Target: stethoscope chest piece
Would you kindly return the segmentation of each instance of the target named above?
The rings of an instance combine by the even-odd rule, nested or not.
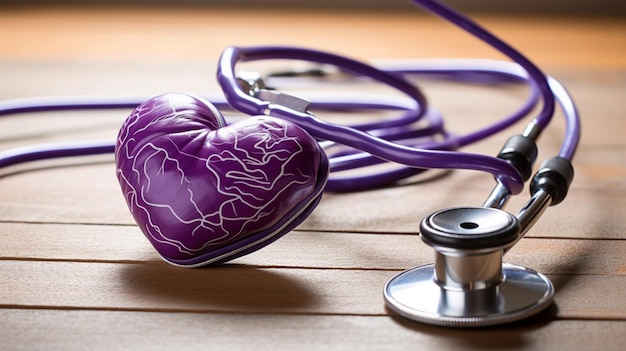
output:
[[[502,262],[503,254],[519,237],[520,227],[516,217],[499,209],[476,207],[467,207],[442,210],[428,216],[421,222],[420,230],[423,241],[435,249],[435,263],[407,270],[390,279],[384,289],[385,302],[390,309],[404,317],[424,323],[446,326],[471,327],[497,325],[524,319],[541,311],[551,303],[554,292],[553,286],[547,277],[530,269]]]

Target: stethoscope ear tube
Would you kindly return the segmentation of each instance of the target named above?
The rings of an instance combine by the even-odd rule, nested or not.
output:
[[[545,191],[550,194],[551,199],[551,206],[561,203],[565,198],[574,176],[574,169],[570,160],[559,156],[555,156],[545,161],[530,183],[530,191],[532,195],[540,191]]]

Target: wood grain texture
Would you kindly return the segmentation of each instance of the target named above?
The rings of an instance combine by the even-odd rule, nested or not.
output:
[[[541,348],[559,351],[583,350],[586,346],[602,345],[602,350],[613,351],[621,350],[625,339],[623,331],[626,326],[624,321],[536,321],[505,327],[482,329],[445,329],[407,322],[396,318],[360,316],[247,315],[227,314],[96,311],[36,310],[4,310],[0,311],[0,321],[12,320],[11,332],[5,328],[0,329],[2,340],[13,346],[15,350],[28,350],[44,345],[49,349],[83,350],[86,344],[93,350],[117,350],[140,349],[169,350],[183,347],[187,349],[244,350],[342,350],[356,348],[360,350],[396,350],[400,341],[410,349],[427,350],[475,350],[498,349],[534,350]]]
[[[284,268],[402,270],[411,265],[431,264],[434,252],[416,235],[397,235],[393,234],[317,232],[296,230],[271,245],[249,255],[236,259],[232,263],[258,268]],[[56,224],[3,223],[0,231],[4,242],[0,249],[0,260],[19,260],[116,263],[160,263],[162,261],[136,226]],[[620,240],[580,240],[528,237],[523,239],[505,256],[508,262],[529,267],[548,274],[626,275],[626,243]]]
[[[230,45],[255,45],[278,44],[317,47],[331,47],[342,53],[362,58],[407,58],[449,56],[454,57],[470,52],[476,56],[501,57],[491,49],[454,27],[434,17],[426,16],[420,11],[399,13],[310,11],[296,12],[275,10],[218,9],[152,8],[105,8],[87,13],[78,9],[49,7],[37,10],[5,12],[0,25],[0,52],[3,56],[26,60],[48,58],[66,60],[69,56],[74,59],[151,59],[158,58],[181,59],[214,57],[220,49]],[[564,67],[625,67],[625,39],[623,33],[626,25],[620,19],[601,18],[515,17],[487,16],[476,19],[482,24],[508,40],[543,66],[548,65]]]
[[[125,349],[185,349],[334,350],[396,350],[400,349],[449,350],[622,350],[626,340],[626,165],[624,136],[626,101],[626,23],[620,19],[480,16],[480,22],[499,33],[567,85],[579,106],[584,122],[583,140],[575,160],[576,177],[566,202],[549,209],[532,231],[505,257],[507,261],[546,273],[556,287],[555,303],[546,311],[521,323],[485,329],[445,329],[409,322],[385,309],[381,291],[388,278],[407,268],[433,262],[433,252],[416,235],[421,217],[443,207],[480,204],[493,185],[491,177],[471,172],[435,173],[400,186],[348,194],[326,194],[316,211],[296,230],[270,246],[223,266],[194,270],[171,267],[160,259],[133,223],[116,183],[111,156],[43,161],[0,170],[0,349]],[[377,59],[466,56],[500,58],[495,52],[441,21],[417,13],[313,12],[125,8],[80,9],[51,8],[31,10],[10,10],[0,12],[0,99],[75,94],[154,95],[170,91],[212,95],[219,91],[214,78],[218,54],[226,45],[293,44],[333,51],[366,60]],[[0,150],[37,143],[90,139],[112,139],[128,110],[100,112],[77,111],[10,116],[0,118]],[[433,105],[445,113],[454,132],[464,133],[510,112],[523,100],[526,92],[517,88],[454,87],[447,84],[420,81]],[[541,159],[556,152],[564,128],[558,117],[540,141]],[[471,147],[470,151],[494,154],[509,134],[518,133],[524,126],[518,123],[501,136]],[[525,203],[525,195],[514,199],[508,207],[513,213]]]
[[[345,315],[387,315],[381,296],[384,283],[397,273],[384,270],[333,269],[255,268],[228,266],[209,269],[183,270],[163,264],[125,264],[58,262],[0,261],[0,267],[3,272],[0,283],[8,288],[0,293],[0,307],[123,310],[184,312],[262,313]],[[556,318],[585,319],[626,319],[626,302],[623,298],[623,292],[626,287],[626,275],[549,275],[558,291],[554,303],[557,308]]]
[[[13,221],[55,223],[132,224],[133,220],[127,210],[115,178],[113,164],[109,162],[93,165],[82,165],[71,167],[55,167],[6,177],[2,179],[3,186],[0,190],[0,220]],[[300,228],[306,230],[394,233],[416,233],[421,218],[429,213],[452,204],[463,205],[480,205],[493,184],[489,176],[475,173],[456,172],[446,177],[429,183],[346,194],[326,194],[318,208]],[[626,238],[626,222],[616,220],[626,211],[626,189],[619,182],[626,167],[621,165],[621,151],[607,149],[602,152],[593,152],[587,156],[585,151],[581,151],[580,162],[601,163],[602,170],[593,164],[580,166],[567,203],[550,209],[545,215],[546,220],[540,222],[528,235],[547,237],[613,239]],[[509,205],[513,212],[522,207],[527,198],[523,195]],[[67,179],[72,179],[71,186],[67,186]]]

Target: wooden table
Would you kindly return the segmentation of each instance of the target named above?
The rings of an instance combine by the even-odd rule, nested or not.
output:
[[[576,176],[567,201],[549,210],[531,232],[507,255],[506,260],[545,273],[557,287],[553,306],[538,316],[512,325],[482,329],[447,329],[409,322],[385,309],[381,290],[388,279],[403,269],[432,262],[434,253],[417,236],[418,221],[432,211],[449,206],[480,205],[494,184],[488,175],[457,171],[437,179],[395,187],[348,194],[327,194],[314,214],[299,228],[267,248],[223,266],[205,269],[179,269],[160,261],[131,219],[118,187],[111,156],[45,161],[0,170],[0,349],[209,349],[367,349],[376,350],[429,349],[622,350],[626,341],[626,157],[626,118],[626,22],[620,19],[482,16],[477,19],[527,54],[569,88],[579,105],[584,121],[583,141],[575,160]],[[0,16],[0,98],[80,94],[151,95],[172,91],[198,93],[218,93],[214,77],[216,58],[226,45],[294,44],[338,52],[361,59],[381,59],[443,57],[502,57],[448,24],[419,13],[311,12],[211,9],[4,9]],[[72,140],[112,138],[128,111],[46,113],[3,117],[0,121],[0,150],[36,143]],[[520,91],[472,87],[453,88],[446,84],[424,82],[429,99],[451,119],[451,129],[462,132],[507,113],[521,101]],[[563,127],[560,118],[541,140],[541,159],[557,151]],[[495,154],[507,136],[524,128],[518,124],[502,135],[473,147],[469,150]],[[525,194],[510,202],[513,213],[526,201]]]

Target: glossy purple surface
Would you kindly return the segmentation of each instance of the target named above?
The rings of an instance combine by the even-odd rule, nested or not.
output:
[[[202,99],[182,94],[166,94],[151,99],[136,108],[123,124],[118,135],[115,153],[118,179],[128,206],[137,224],[161,256],[170,262],[184,262],[199,257],[211,257],[206,254],[237,242],[262,231],[268,232],[289,213],[298,213],[297,206],[309,206],[313,194],[319,186],[319,165],[326,160],[317,142],[297,125],[276,118],[263,116],[249,118],[227,126],[223,118],[216,109]]]

